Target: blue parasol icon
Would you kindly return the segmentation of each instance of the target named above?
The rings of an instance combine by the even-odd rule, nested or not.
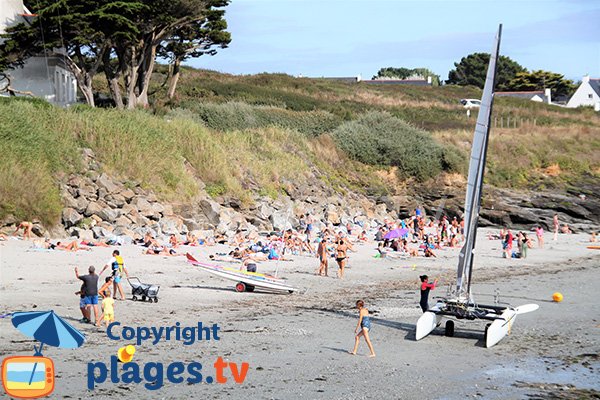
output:
[[[15,327],[24,334],[37,340],[41,343],[39,347],[34,346],[35,351],[35,356],[42,356],[42,348],[44,344],[55,347],[66,348],[78,348],[85,342],[85,336],[72,326],[52,311],[46,311],[44,312],[16,312],[12,314],[12,322]],[[36,363],[31,375],[30,382],[35,372]]]

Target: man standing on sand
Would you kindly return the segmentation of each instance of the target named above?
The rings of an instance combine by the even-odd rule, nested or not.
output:
[[[317,256],[320,262],[319,269],[317,273],[320,276],[328,276],[328,257],[327,248],[328,236],[324,235],[323,239],[319,243],[317,251]]]
[[[123,289],[121,283],[123,272],[129,279],[129,275],[127,269],[125,268],[123,259],[120,255],[119,250],[113,250],[112,257],[103,268],[100,272],[100,276],[109,266],[112,268],[113,286],[114,288],[113,293],[113,297],[116,298],[117,290],[120,292],[121,300],[125,300]]]
[[[558,216],[556,213],[553,218],[554,232],[553,240],[556,241],[558,236],[559,228],[559,223]]]
[[[81,276],[78,273],[78,269],[76,266],[74,270],[76,277],[84,282],[84,286],[83,290],[85,295],[83,301],[87,310],[88,320],[95,322],[98,318],[98,280],[99,276],[95,274],[95,270],[94,266],[90,266],[88,270],[89,274]],[[91,312],[90,308],[93,308],[94,312],[94,320],[91,319]]]

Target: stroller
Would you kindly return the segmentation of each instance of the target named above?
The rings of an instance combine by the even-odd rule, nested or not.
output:
[[[160,287],[159,285],[147,284],[143,283],[136,277],[129,277],[128,280],[129,283],[132,288],[132,300],[137,301],[139,296],[141,297],[141,301],[148,301],[156,303],[158,302],[158,292]]]

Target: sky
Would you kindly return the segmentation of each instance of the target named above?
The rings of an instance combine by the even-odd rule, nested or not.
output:
[[[226,18],[232,37],[231,45],[214,56],[204,56],[186,62],[191,66],[235,74],[251,74],[265,72],[275,72],[314,77],[329,76],[360,76],[368,80],[382,67],[428,68],[446,80],[448,73],[461,58],[475,52],[490,52],[498,23],[504,24],[500,54],[511,58],[529,70],[541,69],[564,74],[566,78],[579,80],[586,74],[600,78],[600,0],[464,0],[460,1],[350,0],[232,0],[226,11]]]

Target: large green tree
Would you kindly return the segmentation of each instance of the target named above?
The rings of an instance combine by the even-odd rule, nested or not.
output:
[[[508,84],[509,89],[517,91],[526,91],[543,90],[547,88],[551,89],[552,97],[568,97],[573,94],[577,87],[572,80],[566,79],[565,80],[564,75],[547,71],[537,70],[538,71],[526,72],[519,72]]]
[[[222,49],[227,47],[231,40],[231,34],[226,31],[227,27],[227,23],[224,18],[225,10],[221,8],[228,4],[228,0],[212,1],[211,7],[206,13],[204,18],[200,18],[196,21],[177,30],[166,40],[160,46],[158,52],[159,56],[169,60],[169,64],[168,89],[167,94],[169,98],[173,98],[180,74],[181,63],[190,58],[195,58],[205,55],[215,55],[220,47]]]
[[[6,40],[0,45],[0,69],[17,68],[23,65],[27,58],[42,54],[53,54],[59,49],[58,54],[76,78],[78,87],[89,105],[94,106],[94,97],[92,87],[93,78],[100,68],[103,57],[111,48],[111,40],[127,37],[138,30],[131,19],[126,17],[134,15],[144,6],[140,3],[135,1],[92,0],[36,0],[25,3],[36,15],[27,21],[8,28],[2,37]]]
[[[431,77],[432,79],[432,84],[435,86],[439,85],[440,81],[440,77],[427,68],[416,68],[412,69],[403,67],[387,67],[385,68],[381,68],[377,73],[372,79],[378,79],[385,78],[398,79],[402,80],[412,76],[420,76],[424,78]]]
[[[449,72],[447,84],[467,85],[471,85],[483,88],[490,56],[488,53],[474,53],[462,58],[460,62],[454,64],[455,68]],[[519,72],[527,72],[527,70],[515,61],[505,56],[500,56],[497,65],[497,77],[496,88],[499,90],[509,90],[508,84]]]

